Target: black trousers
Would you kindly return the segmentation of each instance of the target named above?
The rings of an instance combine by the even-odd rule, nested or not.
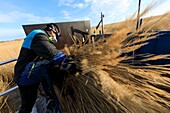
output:
[[[20,94],[22,103],[21,106],[19,113],[31,113],[33,107],[37,98],[37,96],[38,88],[39,84],[33,84],[35,85],[25,86],[18,85],[19,87]]]

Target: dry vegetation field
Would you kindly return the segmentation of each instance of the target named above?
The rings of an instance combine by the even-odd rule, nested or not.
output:
[[[0,47],[1,47],[0,49],[1,53],[0,58],[0,62],[2,62],[13,58],[17,58],[19,53],[20,47],[23,41],[24,40],[17,40],[13,41],[5,42],[0,42]],[[14,63],[10,63],[12,64],[2,65],[0,68],[0,73],[1,71],[0,76],[1,74],[0,78],[1,76],[0,87],[1,85],[0,90],[2,90],[3,86],[4,88],[3,83],[7,83],[11,81],[13,77],[12,78],[13,74],[13,69]]]
[[[133,31],[135,36],[135,27],[136,19],[132,18],[123,22],[107,25],[106,24],[105,29],[106,33],[112,33],[112,35],[107,39],[106,43],[102,43],[96,42],[94,48],[94,45],[88,44],[76,50],[76,55],[82,60],[83,68],[83,74],[75,78],[71,77],[67,79],[72,82],[67,82],[66,85],[71,85],[76,92],[76,103],[72,98],[68,97],[63,98],[60,100],[65,113],[98,113],[99,111],[102,113],[110,113],[114,112],[123,113],[158,113],[166,113],[170,112],[170,69],[163,66],[142,66],[138,67],[128,64],[120,63],[120,61],[128,59],[125,57],[118,57],[124,52],[133,51],[135,47],[123,48],[122,41],[126,39],[128,31]],[[166,15],[144,19],[143,26],[140,28],[146,31],[151,30],[170,30],[170,24],[168,24],[170,20],[170,14],[164,14]],[[16,41],[4,42],[0,43],[0,52],[1,50],[0,61],[7,60],[11,58],[16,58],[23,40],[14,40]],[[14,63],[8,65],[0,67],[0,92],[4,91],[8,87],[12,80]],[[7,97],[1,98],[0,99],[0,112],[5,105],[6,105],[5,101]],[[158,55],[156,59],[162,58],[164,57]],[[74,53],[75,49],[70,52]],[[140,45],[135,48],[138,48],[142,45]],[[135,42],[130,43],[126,45],[134,43]],[[148,36],[144,33],[143,35]],[[135,40],[140,42],[140,40]],[[165,57],[169,57],[169,55]],[[94,28],[91,29],[94,30]]]
[[[2,62],[13,58],[17,58],[19,53],[20,47],[23,41],[24,40],[14,40],[16,41],[0,42],[0,52],[1,50],[0,58],[0,62]],[[15,62],[12,62],[14,63],[10,63],[5,65],[0,66],[0,92],[2,92],[9,88],[11,86],[13,79],[13,73]],[[0,111],[5,107],[7,106],[7,102],[8,96],[3,96],[5,97],[0,97]]]

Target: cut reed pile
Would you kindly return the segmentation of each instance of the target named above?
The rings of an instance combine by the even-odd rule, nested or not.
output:
[[[128,22],[133,22],[133,20],[122,23],[121,28],[115,32],[109,37],[105,43],[100,42],[96,42],[95,45],[88,44],[81,47],[78,50],[70,48],[72,53],[76,54],[81,61],[81,67],[83,72],[75,76],[69,76],[65,83],[65,87],[68,87],[74,90],[74,95],[64,97],[58,94],[64,113],[137,113],[135,112],[142,113],[146,112],[149,113],[155,113],[157,112],[166,113],[170,112],[170,69],[165,66],[134,66],[126,64],[120,62],[130,58],[125,56],[120,57],[122,53],[130,52],[144,45],[139,44],[134,46],[128,46],[134,43],[139,42],[146,40],[151,35],[146,32],[158,25],[165,25],[158,19],[151,27],[150,24],[146,23],[139,29],[144,32],[140,34],[134,31],[130,36],[127,36],[127,33],[131,30],[129,26]],[[165,56],[154,56],[154,58],[150,57],[153,60],[158,59],[169,58],[170,54]],[[132,37],[141,35],[145,38],[139,39],[135,39],[135,41]],[[166,17],[167,14],[163,15]]]

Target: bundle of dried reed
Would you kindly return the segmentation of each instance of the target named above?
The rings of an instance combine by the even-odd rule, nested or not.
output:
[[[71,88],[74,92],[72,96],[69,95],[64,97],[58,94],[63,109],[65,113],[126,113],[130,113],[157,112],[166,113],[170,111],[170,95],[169,91],[170,87],[170,70],[164,66],[133,66],[129,64],[120,63],[123,61],[129,59],[129,57],[121,56],[123,52],[124,53],[131,52],[143,46],[140,42],[148,40],[147,36],[151,36],[153,35],[147,32],[139,33],[135,32],[130,37],[125,34],[130,30],[128,26],[126,21],[124,25],[123,23],[120,30],[110,36],[105,43],[97,42],[93,45],[94,44],[88,44],[81,47],[78,50],[72,49],[71,53],[74,53],[80,59],[82,68],[82,73],[80,73],[76,76],[69,76],[65,83],[65,87]],[[170,55],[166,56],[153,56],[151,55],[150,59],[145,59],[147,60],[163,58],[168,58]],[[145,28],[146,32],[150,29],[150,26],[144,26],[140,29]],[[144,38],[133,39],[134,36]],[[156,36],[151,37],[155,38]]]

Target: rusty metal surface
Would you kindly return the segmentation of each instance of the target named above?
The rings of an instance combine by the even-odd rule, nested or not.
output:
[[[90,34],[90,21],[88,20],[84,20],[86,21],[81,21],[69,22],[55,23],[61,30],[61,37],[58,41],[58,44],[55,46],[59,49],[62,49],[66,43],[69,46],[73,44],[72,38],[72,34],[73,34],[71,29],[74,28],[72,29],[77,29],[83,32],[88,32],[86,33]],[[23,29],[24,29],[26,35],[28,35],[32,30],[37,29],[44,29],[46,24],[49,24],[47,23],[43,23],[41,24],[23,25]],[[74,33],[74,36],[75,34],[77,38],[78,37],[81,41],[83,36],[82,35],[78,33]],[[87,39],[87,36],[86,37]]]

